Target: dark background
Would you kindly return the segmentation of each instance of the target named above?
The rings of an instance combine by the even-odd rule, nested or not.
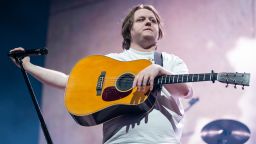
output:
[[[49,12],[49,1],[45,0],[2,0],[0,3],[0,50],[1,50],[0,57],[1,71],[0,75],[1,79],[0,102],[0,111],[1,115],[0,120],[0,143],[5,144],[33,144],[38,143],[39,133],[39,122],[26,86],[20,70],[15,66],[7,56],[10,49],[17,47],[23,47],[27,49],[37,48],[41,48],[46,46],[47,29]],[[41,101],[41,93],[42,85],[31,77],[31,82],[40,104]],[[35,64],[44,65],[44,57],[32,57],[31,59]]]

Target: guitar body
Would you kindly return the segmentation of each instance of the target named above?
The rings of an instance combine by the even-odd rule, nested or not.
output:
[[[140,60],[123,62],[104,56],[97,55],[93,55],[80,60],[74,67],[71,72],[68,81],[66,88],[65,97],[65,105],[68,111],[72,116],[80,125],[87,126],[91,126],[103,123],[107,121],[115,118],[122,115],[127,114],[137,114],[146,112],[152,109],[155,101],[154,97],[150,95],[149,87],[147,85],[145,92],[138,92],[136,87],[132,89],[133,78],[134,80],[135,75],[148,66],[151,65],[151,62],[147,60]]]

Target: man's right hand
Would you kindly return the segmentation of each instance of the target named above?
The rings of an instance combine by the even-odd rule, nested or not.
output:
[[[65,89],[67,84],[68,79],[68,75],[67,75],[64,73],[49,69],[39,66],[35,65],[31,63],[30,62],[30,58],[28,57],[24,57],[22,60],[24,69],[30,74],[40,81],[41,82],[58,88]],[[13,49],[9,51],[11,52],[14,51],[24,51],[24,48],[20,47],[16,48]],[[19,65],[15,60],[14,58],[11,58],[14,63],[19,67]]]
[[[30,57],[26,56],[28,57],[24,57],[22,60],[24,69],[26,70],[31,64],[30,61]],[[16,48],[13,49],[9,51],[11,52],[16,51],[24,51],[24,48],[20,47]],[[14,58],[10,57],[13,62],[19,67],[21,67],[19,65]]]

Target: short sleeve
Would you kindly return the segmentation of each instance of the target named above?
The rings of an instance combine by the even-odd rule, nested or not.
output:
[[[163,67],[169,71],[175,74],[188,74],[189,70],[188,72],[188,68],[187,66],[182,59],[177,56],[163,52],[162,54],[163,56]]]
[[[180,58],[179,57],[172,54],[169,54],[164,52],[163,55],[163,64],[164,68],[171,72],[171,73],[176,74],[188,74],[189,72],[188,68],[184,61]],[[191,98],[193,94],[193,91],[191,87],[190,88],[189,93],[185,96],[182,98]]]

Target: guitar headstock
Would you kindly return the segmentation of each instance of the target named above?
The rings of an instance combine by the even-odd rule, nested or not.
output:
[[[236,87],[236,85],[242,85],[243,87],[245,86],[249,86],[250,78],[250,73],[228,73],[222,72],[224,73],[218,73],[217,75],[217,79],[219,82],[226,83],[228,87],[228,84],[232,84],[235,85],[235,89]]]

